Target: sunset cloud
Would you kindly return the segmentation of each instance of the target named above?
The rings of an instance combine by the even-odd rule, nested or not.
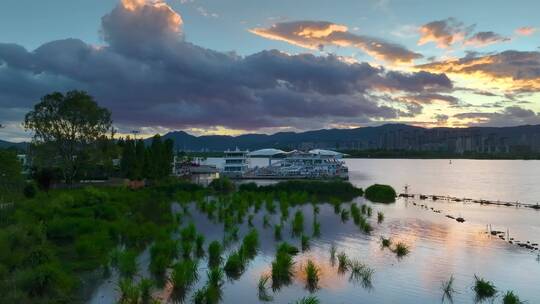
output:
[[[346,26],[323,21],[294,21],[288,22],[277,23],[268,28],[255,28],[250,30],[252,33],[268,39],[284,41],[294,45],[313,50],[323,50],[325,46],[331,46],[352,47],[360,49],[371,56],[377,59],[394,63],[410,63],[423,57],[422,55],[409,50],[398,44],[390,42],[378,38],[362,35],[352,34]]]
[[[424,45],[431,42],[435,43],[438,48],[446,49],[456,44],[461,44],[470,47],[484,47],[496,43],[511,41],[510,38],[503,36],[491,31],[474,32],[475,25],[466,26],[464,23],[460,22],[454,18],[447,18],[449,19],[435,21],[425,24],[419,28],[420,37],[417,45]]]
[[[515,32],[517,34],[523,36],[529,36],[535,33],[537,30],[536,28],[529,26],[524,26],[526,27],[521,27],[516,29]]]
[[[453,75],[469,76],[474,78],[477,82],[482,82],[487,85],[496,86],[502,90],[522,92],[537,92],[540,88],[540,52],[505,51],[497,54],[490,55],[467,57],[456,59],[441,61],[417,66],[416,69],[439,73],[445,73]]]
[[[540,124],[540,113],[535,113],[534,111],[517,106],[510,106],[500,111],[488,113],[489,112],[471,112],[455,114],[453,117],[461,120],[468,120],[472,125],[491,126],[515,126],[527,124]]]

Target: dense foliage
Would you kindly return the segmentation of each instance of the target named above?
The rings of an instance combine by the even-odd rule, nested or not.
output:
[[[335,198],[347,201],[363,194],[362,189],[357,188],[350,183],[340,180],[321,181],[317,180],[292,180],[288,181],[285,181],[270,185],[258,186],[254,183],[242,184],[239,188],[240,191],[249,191],[282,193],[297,194],[303,192],[318,199],[322,200],[331,198]]]
[[[15,152],[8,150],[4,150],[0,149],[0,204],[2,204],[11,201],[12,198],[19,196],[24,186],[24,179],[21,173],[22,169],[21,164],[17,158]]]
[[[390,203],[394,202],[397,195],[395,190],[391,186],[387,185],[375,184],[365,189],[365,197],[373,202],[386,203]]]
[[[123,176],[133,180],[146,178],[154,180],[161,179],[170,175],[173,158],[173,147],[175,143],[170,139],[163,141],[159,135],[155,135],[147,148],[143,140],[136,140],[129,138],[119,141],[118,144],[122,149],[120,169]]]
[[[34,198],[16,202],[15,211],[3,224],[0,233],[0,293],[5,303],[76,303],[81,301],[78,292],[81,286],[81,274],[91,273],[97,269],[107,270],[112,254],[119,245],[127,249],[115,255],[116,263],[121,273],[129,277],[136,271],[136,264],[133,264],[134,254],[148,245],[161,231],[169,229],[172,222],[172,216],[170,210],[170,198],[166,198],[161,192],[150,188],[134,192],[123,188],[110,188],[104,189],[88,188],[84,189],[53,191],[47,194],[40,192]]]

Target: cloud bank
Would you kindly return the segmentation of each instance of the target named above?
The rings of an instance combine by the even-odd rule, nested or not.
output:
[[[309,54],[290,55],[274,50],[264,51],[244,57],[231,53],[216,52],[185,41],[182,17],[162,1],[124,0],[101,20],[101,33],[106,45],[94,46],[77,39],[53,40],[30,52],[18,44],[0,43],[0,96],[1,120],[16,121],[43,95],[56,90],[83,89],[95,96],[99,103],[112,111],[115,122],[121,127],[210,128],[218,126],[234,129],[254,130],[262,128],[293,127],[299,129],[323,127],[344,122],[359,123],[398,118],[406,113],[377,99],[373,92],[383,91],[416,94],[452,91],[453,84],[445,74],[421,71],[412,73],[391,71],[364,63],[347,63],[336,56],[316,56]],[[370,46],[376,42],[364,42],[386,58],[412,59],[419,56],[393,45]],[[310,39],[324,37],[325,26],[317,30],[305,29],[304,35]],[[360,38],[341,32],[348,40]]]

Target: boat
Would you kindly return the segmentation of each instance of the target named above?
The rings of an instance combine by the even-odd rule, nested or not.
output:
[[[270,158],[268,166],[251,168],[242,174],[240,178],[247,179],[332,179],[336,178],[348,180],[348,168],[341,159],[345,154],[329,150],[316,149],[305,152],[296,150],[288,152],[275,149],[264,149],[250,153],[250,156],[261,156]],[[281,158],[274,161],[274,157],[279,155]]]

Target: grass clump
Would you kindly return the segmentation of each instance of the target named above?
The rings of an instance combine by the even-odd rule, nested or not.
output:
[[[121,252],[120,252],[118,256],[118,259],[117,263],[119,272],[122,277],[128,278],[132,278],[137,272],[137,267],[138,269],[136,258],[137,258],[137,254],[135,251],[131,250],[125,250]]]
[[[304,235],[302,235],[301,238],[301,247],[302,251],[306,251],[309,250],[310,246],[310,240],[308,236]]]
[[[444,303],[444,299],[448,299],[452,304],[453,300],[453,294],[455,293],[455,289],[453,288],[454,282],[454,276],[452,275],[448,280],[443,282],[442,284],[443,296],[443,301]]]
[[[334,266],[336,259],[336,255],[337,249],[335,245],[333,243],[330,248],[330,261],[332,266]]]
[[[372,285],[371,280],[372,282],[372,275],[374,274],[374,270],[368,266],[356,260],[353,260],[348,262],[351,272],[349,280],[356,282],[360,282],[364,288],[370,288]]]
[[[364,196],[368,199],[373,202],[384,203],[391,203],[395,202],[396,192],[391,186],[387,185],[378,184],[374,184],[366,189]]]
[[[349,259],[345,253],[346,252],[342,252],[337,255],[338,265],[338,272],[340,273],[344,273],[348,270],[349,266]]]
[[[245,257],[242,249],[240,247],[240,249],[236,251],[229,255],[225,264],[224,267],[225,272],[229,278],[236,279],[240,278],[240,277],[245,269]]]
[[[306,278],[306,289],[307,289],[311,292],[313,292],[318,289],[318,285],[319,281],[320,271],[313,261],[309,260],[308,260],[304,270]]]
[[[321,236],[321,225],[319,221],[318,222],[316,218],[314,218],[313,223],[313,234],[312,234],[314,238],[317,238]]]
[[[398,257],[403,257],[409,254],[410,250],[408,246],[404,243],[402,242],[398,242],[395,247],[393,251],[397,256]]]
[[[196,250],[195,248],[196,256],[199,257],[199,258],[204,256],[205,255],[204,246],[205,239],[204,235],[198,235],[195,242],[196,244]]]
[[[299,209],[295,214],[292,225],[292,230],[294,235],[299,235],[303,232],[304,226],[304,218],[303,214]]]
[[[260,301],[265,302],[269,302],[273,300],[273,297],[268,293],[268,289],[267,285],[268,285],[270,279],[270,275],[263,275],[259,278],[258,287],[258,297]]]
[[[278,224],[277,223],[274,227],[274,238],[277,242],[278,241],[282,239],[282,225]]]
[[[221,255],[223,250],[221,245],[219,241],[214,241],[209,244],[208,249],[208,263],[209,267],[214,268],[212,267],[217,267],[221,264],[222,260],[222,259]]]
[[[347,222],[349,220],[350,216],[349,211],[346,209],[342,209],[341,212],[341,221],[343,222]]]
[[[503,304],[519,304],[523,303],[516,294],[515,295],[513,291],[507,291],[503,297]]]
[[[318,298],[314,296],[308,296],[296,301],[294,304],[320,304],[320,302]]]
[[[377,221],[379,224],[383,222],[384,220],[384,213],[382,212],[377,212]]]
[[[480,301],[484,299],[494,297],[497,292],[497,291],[493,283],[477,276],[476,275],[474,276],[475,280],[474,291],[475,291],[477,299],[478,300]]]
[[[384,248],[389,248],[391,246],[392,242],[391,238],[386,238],[382,236],[381,237],[381,247]]]
[[[171,295],[174,300],[179,301],[183,300],[189,288],[198,281],[198,274],[197,263],[192,260],[184,260],[177,263],[173,266],[173,270],[169,279],[170,283],[172,287],[172,291]]]
[[[257,230],[253,229],[244,237],[242,244],[242,250],[245,255],[249,258],[253,258],[256,254],[259,246],[259,236]]]
[[[283,243],[278,247],[275,259],[271,265],[272,288],[276,290],[282,287],[281,286],[290,284],[293,273],[294,262],[292,258],[292,254],[298,252],[296,248],[287,244],[288,243]]]

